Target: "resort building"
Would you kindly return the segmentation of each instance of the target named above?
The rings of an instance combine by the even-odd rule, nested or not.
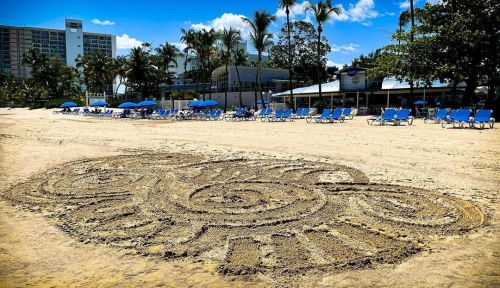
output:
[[[318,108],[327,107],[358,107],[360,114],[378,114],[381,107],[404,107],[409,105],[410,86],[408,82],[398,80],[394,77],[387,77],[379,79],[369,79],[367,76],[367,69],[356,67],[348,67],[337,72],[337,80],[322,84],[322,97],[319,99],[319,85],[314,85],[307,87],[293,89],[294,100],[297,107],[314,107]],[[414,84],[414,100],[434,106],[446,105],[448,107],[453,107],[460,104],[465,86],[464,82],[458,83],[454,89],[452,83],[434,81],[428,85],[424,83],[415,81]],[[288,101],[290,94],[290,90],[279,93],[272,94],[272,100],[278,102]]]
[[[39,49],[41,53],[50,56],[59,55],[67,65],[75,67],[75,60],[79,55],[90,54],[98,51],[112,57],[116,57],[116,37],[113,35],[87,32],[83,32],[83,24],[81,20],[65,19],[65,30],[41,28],[30,27],[0,26],[0,73],[11,74],[22,79],[29,75],[29,68],[22,64],[23,55],[31,49]]]

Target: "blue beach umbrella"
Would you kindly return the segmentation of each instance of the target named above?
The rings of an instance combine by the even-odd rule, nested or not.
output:
[[[214,107],[219,105],[219,103],[217,101],[213,100],[205,100],[207,101],[203,101],[201,102],[199,107]]]
[[[257,103],[258,104],[262,105],[262,100],[258,100]],[[264,104],[268,104],[270,103],[266,100],[264,100]]]
[[[196,108],[201,106],[200,105],[204,102],[203,101],[195,100],[191,102],[188,106],[188,107],[192,108]]]
[[[417,105],[423,105],[427,104],[427,102],[422,100],[417,100],[419,101],[415,101],[414,104]]]
[[[108,103],[104,101],[98,101],[93,103],[89,106],[94,107],[102,107],[108,105]]]
[[[134,108],[138,105],[132,102],[123,102],[125,103],[121,103],[118,107],[119,108]]]
[[[143,101],[138,103],[136,106],[139,107],[143,107],[156,106],[157,104],[156,102],[147,100],[148,101]]]
[[[76,103],[72,102],[67,102],[63,103],[61,106],[60,104],[60,108],[68,108],[77,107],[78,105]]]

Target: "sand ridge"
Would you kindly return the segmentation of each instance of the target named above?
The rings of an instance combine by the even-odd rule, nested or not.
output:
[[[484,214],[471,202],[421,189],[392,185],[372,184],[361,171],[350,167],[319,162],[272,159],[217,159],[195,154],[134,154],[82,160],[68,163],[32,177],[29,181],[15,185],[4,193],[5,198],[28,209],[42,212],[57,220],[57,224],[63,231],[85,243],[103,243],[145,256],[156,256],[164,259],[191,258],[219,262],[219,273],[230,275],[245,275],[259,273],[284,274],[307,273],[311,270],[332,270],[370,268],[376,263],[398,263],[407,257],[422,251],[429,236],[462,234],[483,225]]]

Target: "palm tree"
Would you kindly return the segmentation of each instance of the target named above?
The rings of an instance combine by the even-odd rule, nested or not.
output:
[[[118,78],[119,80],[116,90],[115,95],[119,94],[118,93],[119,87],[123,84],[126,77],[128,62],[127,58],[124,56],[117,56],[113,61],[114,78]]]
[[[186,88],[186,82],[187,64],[189,60],[189,53],[194,50],[195,33],[193,29],[185,30],[186,29],[181,29],[182,36],[181,37],[181,42],[185,44],[186,46],[183,50],[185,58],[184,64],[183,65],[184,69],[183,82],[183,89],[185,92]]]
[[[76,59],[76,64],[77,68],[83,68],[83,72],[86,84],[89,90],[96,92],[105,90],[107,84],[113,83],[114,75],[113,59],[103,53],[99,52],[95,52],[94,53],[81,56]]]
[[[252,20],[244,17],[242,19],[249,24],[251,29],[250,36],[251,41],[254,47],[257,51],[257,72],[256,76],[258,84],[258,89],[263,107],[265,107],[264,99],[262,93],[261,78],[261,74],[262,54],[269,46],[273,44],[272,40],[273,36],[271,32],[268,30],[271,23],[275,21],[276,17],[271,15],[266,11],[255,11]],[[255,94],[255,110],[258,106],[257,100],[257,96]]]
[[[199,45],[198,49],[199,49],[198,55],[202,66],[203,74],[203,100],[205,100],[205,91],[207,79],[206,74],[206,70],[209,69],[210,63],[210,57],[214,51],[214,45],[218,35],[213,29],[208,30],[202,29],[199,34],[198,45]],[[211,99],[211,84],[209,87],[209,99]],[[206,59],[206,64],[205,62]]]
[[[290,12],[290,8],[294,6],[295,5],[297,1],[295,0],[279,0],[279,6],[281,9],[285,9],[286,16],[287,20],[287,31],[288,57],[288,61],[289,79],[290,99],[292,107],[293,112],[295,112],[295,108],[293,96],[292,69],[292,56],[291,37],[290,17],[289,16]]]
[[[156,92],[159,82],[161,73],[154,64],[154,60],[149,43],[143,43],[141,46],[132,48],[130,51],[128,69],[126,74],[127,78],[127,83],[129,83],[134,90],[141,93],[141,97],[148,98],[152,93]]]
[[[235,52],[234,57],[234,62],[237,74],[238,80],[239,101],[240,108],[241,107],[243,106],[242,96],[241,83],[240,75],[238,67],[239,66],[247,65],[248,57],[245,51],[241,49],[237,49]]]
[[[327,0],[324,2],[320,0],[316,5],[309,3],[306,8],[306,11],[311,10],[314,15],[318,26],[317,31],[318,29],[317,50],[317,72],[319,88],[319,97],[322,98],[321,69],[321,39],[322,25],[329,20],[333,13],[340,15],[341,11],[341,7],[332,7],[330,0]]]
[[[167,41],[165,44],[155,49],[158,54],[161,66],[162,71],[165,71],[167,75],[167,81],[171,84],[170,76],[169,67],[172,62],[177,68],[177,63],[176,58],[181,55],[181,53],[179,49],[174,45],[170,44]]]
[[[225,27],[220,36],[221,40],[225,50],[222,52],[224,53],[223,57],[225,64],[225,72],[227,76],[227,81],[225,89],[224,110],[225,114],[227,110],[227,96],[229,87],[228,66],[231,61],[231,56],[232,52],[241,40],[240,31],[235,30],[231,27],[228,31]]]

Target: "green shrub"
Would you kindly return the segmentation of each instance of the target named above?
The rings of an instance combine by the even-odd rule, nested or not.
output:
[[[83,101],[81,99],[79,100],[59,99],[54,99],[44,102],[34,102],[30,104],[30,109],[35,109],[45,107],[46,109],[57,108],[61,105],[66,102],[74,102],[78,105],[80,106],[84,106],[85,105]]]

